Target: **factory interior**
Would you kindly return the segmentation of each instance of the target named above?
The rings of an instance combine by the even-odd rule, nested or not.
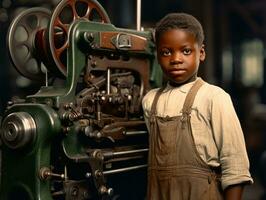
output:
[[[244,135],[250,163],[250,171],[255,183],[245,187],[243,200],[262,200],[266,199],[266,11],[266,0],[205,0],[201,1],[195,0],[141,0],[141,27],[148,30],[153,28],[158,20],[168,13],[173,12],[187,12],[199,19],[203,26],[205,33],[205,40],[206,60],[201,64],[198,75],[208,82],[219,86],[230,94],[237,114],[240,120]],[[10,101],[16,99],[22,99],[29,95],[35,94],[43,84],[42,82],[31,80],[21,75],[16,69],[11,61],[7,44],[7,37],[8,29],[13,19],[23,11],[33,7],[42,7],[52,11],[61,0],[0,0],[0,117],[3,116]],[[130,29],[137,29],[137,0],[97,0],[105,10],[109,17],[112,24],[116,27]]]

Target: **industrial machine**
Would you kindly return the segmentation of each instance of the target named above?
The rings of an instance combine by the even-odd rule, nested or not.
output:
[[[152,30],[142,31],[118,28],[111,24],[108,16],[102,6],[96,0],[63,0],[57,5],[52,13],[44,8],[32,8],[22,12],[14,19],[9,28],[7,42],[11,60],[16,68],[23,76],[36,81],[41,81],[43,85],[37,93],[16,101],[9,102],[1,122],[1,150],[2,154],[1,171],[0,200],[76,200],[119,199],[134,200],[145,199],[148,143],[148,135],[142,112],[141,103],[143,96],[151,87],[150,83],[151,75],[157,68]]]

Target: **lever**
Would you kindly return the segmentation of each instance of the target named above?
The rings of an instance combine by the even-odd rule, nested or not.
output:
[[[47,167],[42,167],[39,171],[39,176],[41,180],[46,180],[50,178],[51,177],[65,179],[66,176],[63,174],[59,174],[53,173],[51,169]]]

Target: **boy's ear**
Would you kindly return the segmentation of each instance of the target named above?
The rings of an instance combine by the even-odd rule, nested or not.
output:
[[[205,47],[205,46],[203,43],[200,49],[200,61],[204,61],[206,56]]]

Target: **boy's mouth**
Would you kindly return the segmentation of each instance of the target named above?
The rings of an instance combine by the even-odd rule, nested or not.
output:
[[[179,69],[176,68],[174,69],[169,70],[169,73],[172,75],[178,75],[182,74],[186,72],[186,70],[182,68],[177,68]]]

